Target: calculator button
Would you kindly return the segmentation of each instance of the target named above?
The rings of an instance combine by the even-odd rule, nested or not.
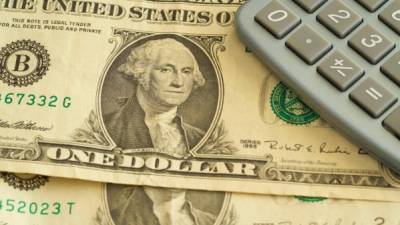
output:
[[[386,2],[388,1],[386,0],[356,0],[356,1],[369,11],[372,12],[374,12]]]
[[[286,42],[286,46],[289,48],[305,61],[307,64],[312,65],[332,48],[332,44],[326,40],[306,25],[301,27],[297,30],[290,36]]]
[[[393,111],[383,122],[383,126],[389,131],[393,133],[395,135],[400,138],[400,107],[399,107]]]
[[[394,55],[387,61],[382,65],[381,70],[383,73],[395,82],[400,86],[400,52],[398,52]]]
[[[309,13],[312,13],[317,9],[324,3],[328,0],[292,0],[295,2],[300,6],[306,11]]]
[[[376,30],[369,25],[367,25],[360,30],[349,40],[349,44],[353,49],[359,53],[372,64],[376,64],[387,54],[396,46],[393,41],[387,38],[381,33]]]
[[[256,14],[255,19],[256,21],[275,36],[276,38],[281,39],[289,32],[299,24],[301,20],[298,16],[282,5],[282,4],[275,0],[273,0],[265,7],[261,11]]]
[[[362,22],[362,17],[357,14],[346,5],[342,2],[338,0],[331,1],[318,15],[317,19],[330,30],[336,35],[340,38],[344,38],[346,36]]]
[[[372,78],[368,78],[354,89],[350,94],[350,98],[363,109],[371,115],[372,117],[377,118],[381,115],[392,105],[396,102],[397,98],[382,86],[376,82]]]
[[[382,21],[388,26],[392,28],[393,30],[399,34],[400,34],[400,3],[399,1],[395,1],[390,4],[380,13],[378,17]]]
[[[341,91],[345,91],[356,81],[365,73],[359,66],[354,63],[347,57],[340,52],[336,51],[327,58],[317,67],[317,71],[325,78],[329,81],[337,88]]]

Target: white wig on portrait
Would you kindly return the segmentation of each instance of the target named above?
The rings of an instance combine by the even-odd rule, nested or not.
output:
[[[155,64],[161,50],[163,49],[182,50],[187,51],[192,58],[193,58],[194,66],[193,70],[194,88],[196,88],[204,85],[205,80],[199,68],[197,61],[192,53],[186,46],[179,42],[171,38],[164,38],[166,39],[151,40],[147,42],[132,50],[127,59],[127,61],[118,68],[118,71],[122,73],[124,77],[129,80],[136,80],[143,88],[148,89],[149,87],[149,74],[151,70],[153,64]]]

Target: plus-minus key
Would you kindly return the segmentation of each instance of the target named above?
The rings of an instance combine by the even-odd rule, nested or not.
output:
[[[356,81],[364,74],[364,70],[361,67],[354,63],[346,56],[342,52],[336,51],[324,60],[317,68],[318,72],[338,89],[341,91],[345,91]]]

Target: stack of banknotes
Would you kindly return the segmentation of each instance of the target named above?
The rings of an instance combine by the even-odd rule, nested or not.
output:
[[[400,225],[400,177],[343,137],[325,122],[267,69],[238,38],[235,28],[235,13],[245,0],[29,0],[0,0],[0,171],[0,225],[73,225],[214,225]]]

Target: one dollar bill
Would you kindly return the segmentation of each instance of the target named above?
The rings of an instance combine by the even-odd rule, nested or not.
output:
[[[0,168],[5,171],[30,173],[116,183],[218,191],[289,195],[314,195],[328,197],[400,201],[399,178],[335,132],[282,83],[278,82],[273,76],[238,39],[234,25],[235,12],[244,1],[149,1],[116,1],[16,0],[12,1],[0,1],[0,143]]]
[[[352,200],[340,200],[311,197],[275,196],[232,193],[158,188],[110,184],[37,176],[17,175],[3,172],[0,182],[0,225],[29,225],[33,224],[48,225],[52,224],[69,225],[73,224],[92,225],[186,225],[190,224],[197,225],[295,225],[303,224],[312,225],[324,224],[343,225],[351,224],[386,225],[400,225],[400,218],[398,214],[400,203]]]

